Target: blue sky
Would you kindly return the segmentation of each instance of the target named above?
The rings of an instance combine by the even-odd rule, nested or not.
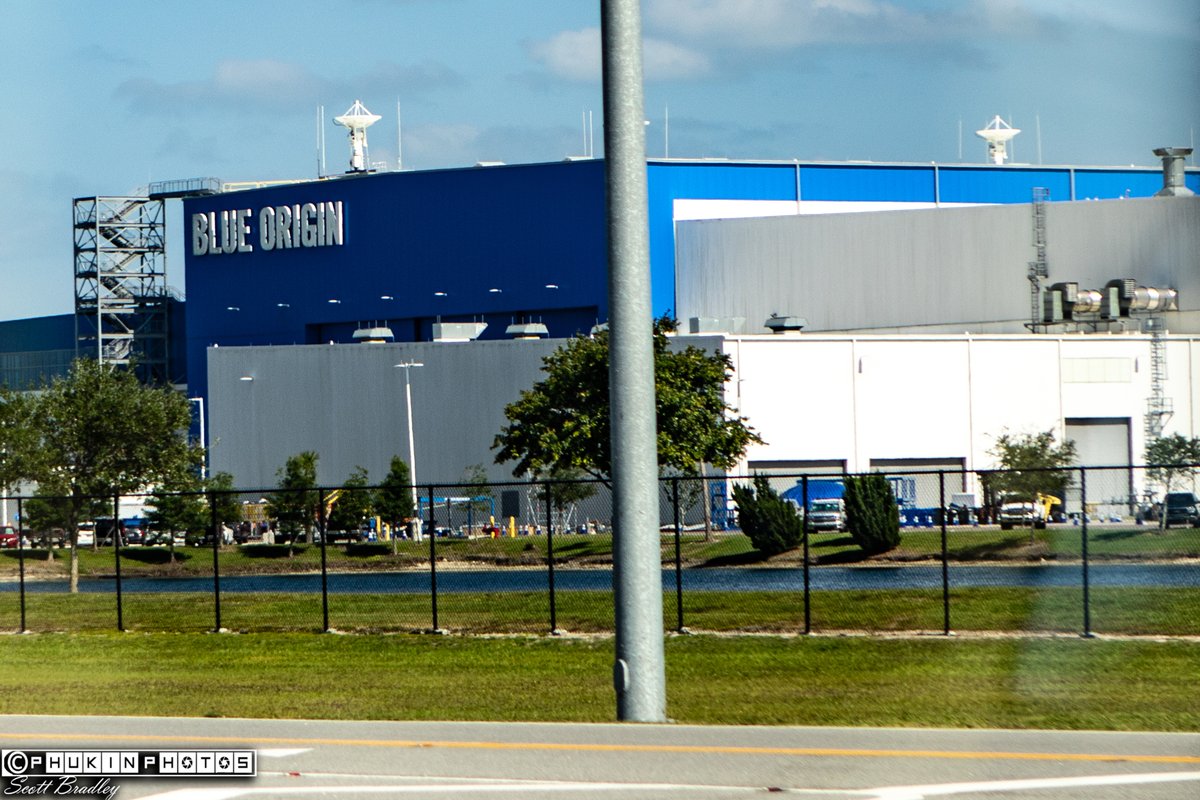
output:
[[[127,194],[152,181],[207,176],[233,181],[316,177],[317,106],[325,106],[326,165],[332,173],[346,168],[345,131],[327,122],[359,99],[383,119],[369,131],[370,159],[396,167],[398,102],[402,113],[403,166],[408,170],[471,165],[478,161],[553,161],[584,152],[584,114],[592,114],[597,154],[602,151],[598,0],[206,0],[201,4],[174,0],[0,0],[0,65],[5,109],[0,116],[1,320],[70,312],[73,307],[71,201],[78,196]],[[1194,0],[643,0],[647,155],[776,159],[983,162],[985,145],[971,134],[999,113],[1024,131],[1015,141],[1014,161],[1037,163],[1045,164],[1156,165],[1153,147],[1191,144],[1200,128],[1200,4]],[[178,208],[172,211],[169,282],[183,287]]]

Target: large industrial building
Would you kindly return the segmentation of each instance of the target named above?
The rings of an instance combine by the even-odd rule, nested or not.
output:
[[[687,341],[730,354],[736,370],[726,398],[764,436],[738,471],[805,472],[987,467],[995,435],[1051,429],[1078,442],[1086,463],[1138,464],[1148,436],[1200,433],[1200,199],[1200,174],[1175,156],[1159,168],[653,160],[648,165],[653,311],[679,317]],[[308,449],[320,452],[320,481],[335,485],[361,465],[378,480],[392,455],[406,456],[406,428],[414,428],[417,481],[453,483],[477,463],[496,481],[512,477],[507,467],[493,464],[492,440],[504,422],[503,407],[537,379],[542,358],[568,338],[607,321],[604,163],[599,159],[411,172],[367,173],[240,191],[183,191],[187,314],[167,318],[171,332],[184,325],[187,390],[205,410],[212,469],[230,471],[240,487],[270,487],[287,456]],[[1120,504],[1144,489],[1135,474],[1126,471],[1097,493]],[[0,329],[2,351],[22,350]]]

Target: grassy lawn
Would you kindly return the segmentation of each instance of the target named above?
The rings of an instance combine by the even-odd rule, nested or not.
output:
[[[952,589],[950,596],[950,624],[952,631],[1035,632],[1076,633],[1083,631],[1082,591],[1078,588],[980,587]],[[810,611],[812,632],[865,631],[872,632],[943,631],[942,591],[916,589],[887,591],[814,591]],[[1200,637],[1200,588],[1121,588],[1099,587],[1091,591],[1090,620],[1092,633]],[[733,592],[691,591],[684,594],[684,626],[693,631],[795,633],[805,630],[802,592]],[[437,627],[457,633],[549,633],[551,608],[546,590],[439,594]],[[319,593],[241,592],[221,596],[221,627],[237,632],[322,631],[325,611]],[[433,627],[431,598],[425,594],[329,594],[328,621],[332,629],[358,633],[426,631]],[[124,593],[121,621],[127,631],[210,631],[216,626],[214,601],[210,593]],[[27,593],[25,626],[32,631],[112,631],[117,628],[115,594]],[[614,616],[611,591],[569,591],[556,594],[556,623],[559,630],[582,633],[611,633]],[[17,631],[20,621],[17,593],[0,593],[0,630]],[[675,630],[678,624],[675,594],[664,593],[664,630]]]
[[[1002,531],[995,527],[950,527],[947,532],[947,551],[951,562],[1074,560],[1082,555],[1081,528],[1061,524],[1042,531]],[[1089,556],[1096,559],[1161,559],[1200,558],[1200,529],[1172,528],[1160,533],[1152,526],[1125,526],[1108,524],[1089,527]],[[901,545],[895,551],[867,560],[847,533],[815,533],[810,536],[810,556],[819,564],[890,562],[940,559],[942,537],[938,529],[903,529]],[[512,538],[442,539],[435,542],[438,561],[499,566],[544,566],[547,558],[546,536]],[[701,533],[687,533],[681,537],[680,557],[684,566],[797,565],[803,556],[799,549],[765,560],[752,547],[748,538],[736,532],[725,532],[706,541]],[[288,558],[286,546],[222,547],[219,556],[221,574],[318,571],[321,563],[320,547],[300,544]],[[429,543],[396,542],[396,554],[390,553],[390,545],[349,551],[343,546],[330,546],[325,554],[329,570],[393,569],[418,568],[428,563]],[[124,548],[121,572],[130,575],[211,575],[212,551],[207,548],[178,548],[172,564],[165,548]],[[612,535],[570,535],[554,536],[555,562],[565,567],[605,565],[611,563]],[[46,561],[45,550],[28,553],[25,567],[30,575],[66,575],[69,563],[66,551],[59,550],[52,561]],[[113,551],[82,548],[79,554],[82,575],[110,575],[116,570]],[[15,550],[0,551],[0,577],[17,575],[18,565]],[[663,564],[675,563],[673,534],[662,536]]]
[[[616,703],[611,686],[612,641],[608,638],[580,639],[540,637],[480,638],[449,636],[342,636],[299,634],[83,634],[12,636],[2,640],[4,670],[0,670],[0,713],[69,713],[342,719],[391,719],[613,721]],[[726,724],[979,727],[1200,731],[1200,643],[1179,641],[892,639],[684,636],[667,638],[668,716],[682,723]]]

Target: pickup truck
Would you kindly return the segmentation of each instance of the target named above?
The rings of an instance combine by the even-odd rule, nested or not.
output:
[[[808,517],[808,529],[812,531],[846,531],[846,518],[844,502],[841,498],[824,498],[810,501]]]
[[[1170,492],[1165,499],[1165,524],[1167,528],[1174,524],[1180,524],[1192,527],[1200,527],[1200,505],[1195,495],[1190,492]]]
[[[997,515],[997,519],[1002,530],[1011,530],[1015,527],[1026,527],[1045,528],[1047,519],[1039,512],[1041,507],[1029,502],[1008,502],[1002,504]]]

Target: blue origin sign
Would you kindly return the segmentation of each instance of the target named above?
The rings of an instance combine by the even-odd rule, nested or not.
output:
[[[255,214],[252,208],[194,213],[191,218],[191,254],[195,256],[232,254],[253,252],[256,248],[265,251],[333,246],[342,246],[344,237],[343,201],[322,201],[263,207]]]

